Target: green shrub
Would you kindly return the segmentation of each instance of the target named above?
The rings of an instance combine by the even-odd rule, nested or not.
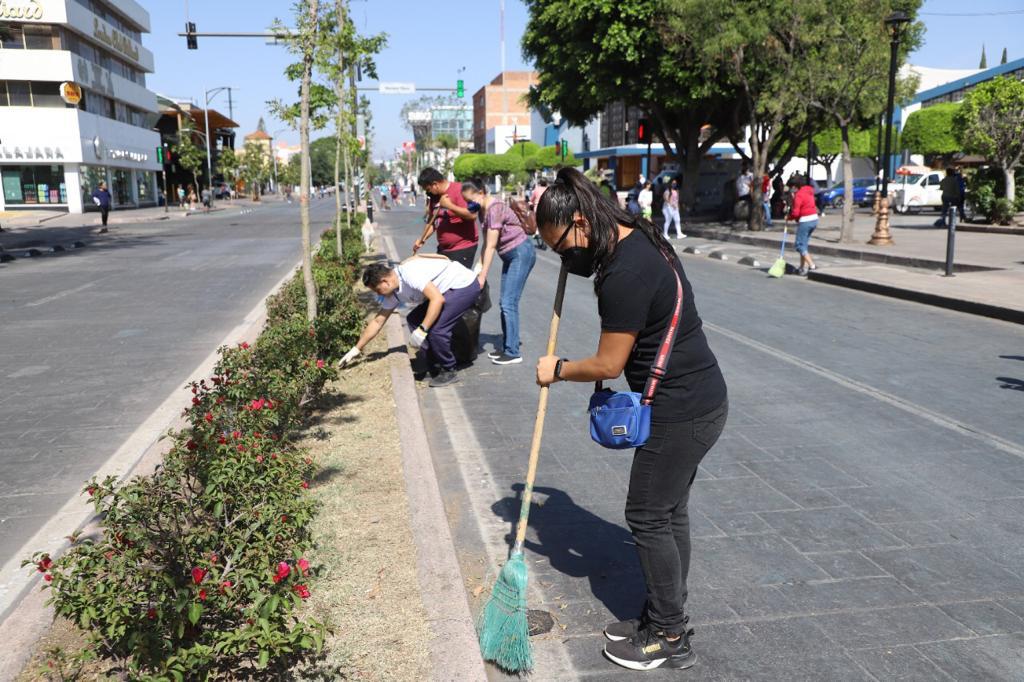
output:
[[[86,484],[102,530],[96,538],[73,537],[71,547],[57,560],[38,552],[25,562],[43,574],[57,614],[80,625],[93,648],[81,657],[101,656],[132,680],[216,679],[280,675],[322,650],[326,625],[297,613],[315,572],[305,556],[313,549],[308,527],[317,509],[305,491],[314,472],[312,461],[288,440],[305,415],[303,406],[335,375],[334,362],[352,344],[365,315],[353,290],[363,245],[356,229],[345,235],[345,259],[335,257],[333,233],[322,241],[313,265],[322,311],[312,326],[305,318],[304,290],[298,274],[268,304],[268,324],[255,344],[222,349],[213,376],[191,385],[191,403],[184,412],[189,426],[170,436],[173,444],[154,473],[121,483],[115,476]]]
[[[993,223],[999,225],[1010,225],[1016,212],[1014,204],[1004,197],[1001,197],[994,200],[989,215],[989,220]]]

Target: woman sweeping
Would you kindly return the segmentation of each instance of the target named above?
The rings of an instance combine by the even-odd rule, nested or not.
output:
[[[684,296],[677,331],[668,356],[667,370],[655,392],[651,414],[651,433],[647,442],[634,453],[624,514],[635,540],[646,584],[647,599],[636,618],[607,625],[605,655],[612,661],[629,669],[688,668],[695,663],[685,612],[690,551],[688,498],[699,464],[722,433],[728,412],[727,389],[716,359],[708,346],[689,283],[677,255],[656,227],[646,219],[629,214],[601,194],[597,187],[575,169],[563,169],[541,199],[536,218],[542,237],[561,258],[569,273],[594,278],[602,329],[595,355],[581,359],[544,356],[537,364],[537,383],[543,386],[562,381],[591,382],[615,379],[624,372],[632,391],[642,392],[657,354],[675,314],[680,282]]]
[[[475,179],[462,182],[462,194],[470,211],[481,214],[482,226],[487,236],[481,260],[482,269],[478,277],[481,289],[485,283],[496,252],[502,261],[500,305],[503,342],[502,347],[488,354],[493,363],[499,365],[517,364],[522,362],[520,346],[519,302],[527,280],[534,266],[536,258],[535,250],[516,213],[506,204],[487,194],[486,186],[481,180]]]

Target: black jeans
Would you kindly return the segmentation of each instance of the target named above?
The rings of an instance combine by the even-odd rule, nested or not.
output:
[[[636,450],[631,471],[625,514],[636,544],[647,588],[646,618],[658,629],[670,634],[681,634],[684,630],[684,607],[687,597],[687,580],[691,552],[688,507],[689,492],[700,462],[722,434],[728,414],[727,399],[719,407],[700,417],[674,422],[652,422],[651,435],[646,445]]]
[[[101,218],[103,226],[107,226],[108,222],[109,211],[109,207],[101,207]]]
[[[456,250],[446,250],[438,249],[438,253],[447,257],[452,261],[457,262],[469,269],[473,269],[477,246],[473,246]]]

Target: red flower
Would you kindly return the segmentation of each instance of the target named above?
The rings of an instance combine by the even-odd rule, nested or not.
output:
[[[147,611],[147,618],[150,620],[155,620],[157,615],[156,612],[155,608],[150,607]]]
[[[293,586],[293,590],[299,595],[301,599],[306,599],[310,596],[310,592],[308,588],[302,584],[298,584]]]
[[[286,562],[282,561],[277,565],[277,569],[276,576],[280,579],[286,578],[290,574],[291,570],[290,565]]]
[[[95,486],[91,486],[87,488],[87,492],[89,496],[93,496],[94,495],[96,491],[96,487]]]
[[[228,589],[232,587],[233,583],[229,580],[226,580],[221,583],[221,592],[224,592]]]
[[[210,561],[213,563],[217,563],[219,559],[219,556],[215,553],[211,553],[210,557]]]
[[[216,404],[223,404],[225,401],[225,397],[223,396],[218,396],[216,400]]]
[[[304,481],[300,484],[303,489],[308,489],[309,487],[309,485],[308,481]]]
[[[191,439],[187,441],[186,446],[189,451],[195,451],[198,449],[198,445],[192,440]]]
[[[193,580],[194,584],[198,584],[202,582],[207,572],[206,570],[199,567],[194,567],[191,571],[191,576]]]
[[[281,577],[277,575],[274,575],[272,579],[275,584],[279,583],[281,581]]]
[[[232,437],[237,440],[241,437],[241,433],[236,430],[232,432]]]
[[[211,423],[213,420],[213,416],[211,412],[207,412],[204,414],[204,418],[206,422]]]
[[[282,523],[287,522],[289,516],[282,514],[280,518],[280,519]]]
[[[228,443],[226,437],[222,435],[222,436],[219,437],[217,442],[220,444],[224,444]]]
[[[272,453],[271,455],[271,459],[273,460],[277,460],[278,458],[278,457],[277,453]]]
[[[207,594],[205,589],[200,589],[198,595],[198,596],[201,601],[205,601],[207,597]]]
[[[250,347],[249,344],[247,342],[243,342],[240,344],[240,348],[244,350],[250,349],[248,348]]]
[[[195,405],[199,405],[201,401],[197,398],[199,397],[193,397],[192,400],[192,404]]]
[[[237,449],[239,452],[243,452],[247,449],[246,448],[244,445],[240,444],[237,445]]]
[[[309,457],[305,457],[304,460],[307,465],[311,465],[312,463],[312,459]]]
[[[51,574],[47,573],[43,576],[43,577],[46,582],[51,582],[53,578]]]
[[[216,385],[220,385],[221,381],[220,377],[213,377],[212,380],[213,384]]]
[[[37,563],[38,571],[44,573],[49,570],[53,563],[49,555],[43,555],[40,561]]]
[[[309,563],[306,558],[302,557],[297,562],[297,566],[301,571],[305,575],[308,571],[309,567]]]
[[[253,437],[256,439],[261,439],[263,436],[262,432],[257,432],[254,432]]]
[[[257,455],[256,457],[256,461],[257,463],[261,463],[264,461],[264,457],[261,455]]]
[[[324,360],[320,359],[319,358],[316,362],[316,367],[319,369],[323,369],[325,365]]]

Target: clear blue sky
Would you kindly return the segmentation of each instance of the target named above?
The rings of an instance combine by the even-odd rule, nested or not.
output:
[[[422,87],[451,87],[459,77],[465,81],[468,103],[470,95],[500,72],[499,0],[350,0],[358,29],[364,33],[387,32],[390,44],[378,58],[379,76],[385,81],[411,81]],[[264,115],[270,134],[286,126],[267,112],[266,101],[273,98],[297,98],[297,87],[286,81],[282,71],[292,58],[283,47],[270,46],[258,39],[199,39],[199,51],[187,51],[184,39],[175,35],[184,29],[186,0],[140,0],[151,14],[152,33],[144,38],[144,44],[155,53],[156,72],[148,77],[148,87],[169,97],[194,100],[201,106],[204,90],[224,85],[234,86],[235,118],[243,135],[255,129],[259,117]],[[977,14],[1024,10],[1022,0],[925,0],[921,18],[927,26],[926,43],[910,60],[915,64],[948,68],[976,68],[984,42],[990,66],[997,64],[1003,47],[1008,47],[1010,60],[1024,57],[1024,14],[993,16],[937,16],[943,13]],[[191,0],[188,13],[199,31],[263,31],[276,17],[291,23],[287,14],[291,3],[286,0],[225,0],[218,2]],[[376,157],[387,156],[411,135],[400,124],[399,111],[409,96],[370,94],[377,137],[374,152]],[[525,7],[520,0],[506,0],[505,26],[507,65],[509,69],[527,69],[518,46],[527,21]],[[226,92],[217,96],[212,106],[228,113]],[[278,137],[296,143],[298,135],[289,129]]]

